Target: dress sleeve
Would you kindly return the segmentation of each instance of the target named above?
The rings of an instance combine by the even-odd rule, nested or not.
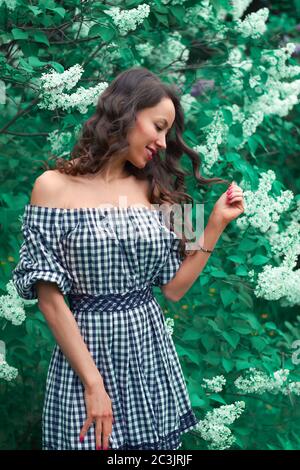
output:
[[[23,219],[22,230],[24,240],[23,241],[20,250],[19,261],[12,273],[12,281],[20,297],[27,299],[38,299],[35,284],[37,280],[42,280],[56,283],[63,294],[67,294],[71,289],[72,283],[72,278],[70,274],[63,264],[60,254],[60,233],[58,221],[53,218],[53,212],[49,208],[27,205]]]
[[[174,235],[171,242],[170,246],[170,250],[166,261],[153,280],[152,283],[155,286],[160,286],[168,283],[176,274],[183,260],[183,256],[182,258],[179,251],[180,245],[180,239]]]

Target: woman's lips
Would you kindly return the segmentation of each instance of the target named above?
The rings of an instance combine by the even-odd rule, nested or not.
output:
[[[146,146],[147,157],[150,161],[152,158],[152,153]]]

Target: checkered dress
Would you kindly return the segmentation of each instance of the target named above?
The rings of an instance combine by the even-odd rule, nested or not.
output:
[[[35,281],[40,280],[55,282],[64,295],[75,318],[82,336],[103,379],[105,389],[111,399],[114,419],[110,443],[111,449],[142,449],[171,450],[181,448],[180,435],[196,427],[198,421],[192,410],[184,377],[174,344],[165,322],[163,311],[153,295],[152,287],[164,285],[174,277],[182,262],[178,251],[179,237],[166,225],[163,212],[140,206],[97,208],[80,208],[68,209],[44,207],[28,204],[25,208],[22,227],[24,240],[20,250],[20,259],[13,273],[12,279],[19,295],[25,299],[37,299]],[[60,347],[56,344],[52,354],[48,370],[42,419],[42,450],[95,450],[95,422],[91,425],[82,444],[79,440],[80,431],[86,418],[83,384],[62,353]]]

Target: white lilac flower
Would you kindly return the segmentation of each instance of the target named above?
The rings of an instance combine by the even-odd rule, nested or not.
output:
[[[161,0],[162,3],[166,5],[180,5],[186,1],[188,0]]]
[[[262,122],[264,118],[264,113],[261,111],[256,111],[258,112],[254,113],[247,118],[242,122],[243,134],[243,143],[238,146],[240,149],[249,138],[250,136],[254,134],[257,128]]]
[[[148,42],[144,42],[146,43],[143,43],[135,45],[135,47],[141,57],[144,58],[148,57],[152,52],[154,48],[154,45],[153,45]]]
[[[206,383],[202,384],[202,387],[207,389],[210,391],[215,392],[217,393],[222,391],[223,387],[226,383],[226,380],[224,376],[222,375],[218,375],[220,376],[216,376],[211,379],[207,379],[205,378],[202,380]]]
[[[3,4],[5,4],[9,10],[14,10],[16,8],[17,2],[16,0],[0,0],[0,7]]]
[[[197,5],[185,7],[184,20],[186,26],[186,30],[192,35],[197,36],[201,30],[205,27],[205,36],[207,41],[214,40],[222,40],[225,38],[228,31],[228,28],[223,20],[221,11],[215,10],[209,0],[201,0]]]
[[[230,429],[227,426],[233,423],[241,414],[244,410],[245,406],[245,401],[239,401],[229,405],[225,405],[208,412],[206,414],[203,420],[199,421],[195,429],[199,431],[202,438],[208,442],[209,449],[214,450],[214,449],[223,450],[231,447],[231,445],[235,442],[235,438],[232,434]]]
[[[9,366],[2,355],[1,353],[0,356],[0,379],[2,379],[8,381],[14,380],[17,376],[18,374],[18,370],[15,368],[11,366]]]
[[[108,15],[111,16],[120,33],[120,35],[125,36],[128,32],[136,29],[137,25],[143,23],[144,19],[148,17],[150,13],[150,6],[147,4],[141,4],[136,8],[129,10],[122,10],[118,7],[112,7],[108,10],[103,11]]]
[[[172,336],[174,327],[174,320],[171,318],[167,318],[165,321],[165,322],[167,329],[168,332],[170,336]]]
[[[202,0],[204,1],[200,1],[198,5],[191,7],[186,8],[185,16],[185,20],[194,22],[197,21],[208,21],[213,19],[214,17],[212,5],[210,4],[209,0]]]
[[[2,317],[9,321],[14,325],[18,325],[22,324],[26,317],[24,305],[33,305],[37,303],[37,299],[29,300],[24,299],[19,296],[13,283],[10,279],[6,286],[8,294],[6,295],[1,295],[0,310],[0,317]]]
[[[75,65],[66,70],[62,73],[57,72],[54,70],[48,73],[44,73],[41,75],[42,89],[46,93],[54,91],[57,93],[64,90],[68,91],[72,89],[77,84],[81,77],[84,71],[81,65],[75,63]]]
[[[175,67],[184,67],[189,57],[189,51],[187,47],[182,43],[182,35],[176,31],[169,34],[163,42],[158,47],[154,48],[149,60],[158,67],[164,67],[174,63]]]
[[[200,153],[201,158],[203,166],[203,170],[209,175],[212,167],[217,160],[221,158],[218,148],[218,145],[222,144],[226,137],[228,132],[228,127],[225,122],[223,114],[220,109],[215,112],[213,122],[203,129],[205,136],[205,140],[204,144],[193,147],[195,151]]]
[[[262,272],[258,273],[254,293],[256,297],[262,297],[267,300],[277,300],[281,299],[281,306],[289,306],[300,305],[300,270],[293,271],[290,267],[284,265],[277,267],[267,265],[263,267]]]
[[[289,382],[288,378],[290,371],[287,369],[280,369],[276,371],[271,375],[259,370],[255,368],[251,368],[245,372],[245,377],[241,376],[236,379],[234,383],[241,393],[251,393],[262,394],[268,392],[275,394],[281,393],[285,395],[292,393],[299,395],[300,391],[300,382]]]
[[[189,113],[194,110],[197,106],[197,101],[194,97],[189,94],[185,94],[181,96],[180,100],[183,110],[186,115],[186,118],[188,118]]]
[[[290,214],[291,219],[286,229],[279,231],[278,225],[276,224],[273,231],[269,234],[268,238],[271,246],[272,252],[276,255],[283,255],[289,251],[287,250],[293,249],[293,247],[298,246],[300,242],[300,199],[297,202],[297,209]],[[295,257],[297,254],[295,250]]]
[[[242,22],[239,18],[235,27],[236,31],[246,38],[250,37],[255,39],[261,37],[266,31],[266,22],[268,18],[269,14],[269,8],[263,8],[252,14],[247,15],[245,19]]]
[[[250,113],[254,111],[254,110],[263,112],[266,115],[270,115],[274,114],[282,117],[286,116],[289,112],[299,101],[298,95],[300,94],[300,80],[296,80],[290,83],[285,83],[278,80],[273,80],[270,76],[266,85],[267,92],[260,96],[250,105],[244,108]]]
[[[233,19],[236,20],[240,18],[246,10],[248,7],[253,1],[254,0],[231,0],[230,4],[232,5],[232,10],[229,12],[232,13]]]
[[[275,79],[290,78],[300,74],[300,66],[287,65],[286,62],[292,55],[295,50],[296,46],[294,43],[287,43],[282,47],[278,49],[266,50],[263,51],[261,57],[261,63],[267,65],[268,67],[267,71],[269,76],[273,77]],[[261,66],[263,71],[263,64],[262,66]]]
[[[250,77],[249,82],[249,84],[250,88],[254,88],[255,87],[261,83],[261,77],[258,75],[257,75]]]
[[[274,218],[278,220],[278,216],[288,209],[293,198],[293,193],[290,191],[281,191],[281,195],[277,197],[269,196],[268,194],[276,177],[273,170],[268,170],[268,171],[260,175],[259,185],[257,191],[252,191],[248,190],[244,191],[245,214],[238,223],[238,226],[244,218],[247,218],[248,224],[264,233],[267,232],[274,222]]]
[[[88,109],[88,106],[96,104],[100,95],[107,86],[106,82],[99,83],[95,87],[91,87],[87,89],[80,87],[73,93],[71,94],[64,93],[63,90],[71,90],[78,82],[83,72],[81,65],[75,65],[61,74],[54,71],[47,74],[42,74],[41,78],[42,82],[42,92],[41,97],[42,101],[37,106],[42,109],[54,110],[60,108],[67,110],[73,108],[77,108],[80,113],[86,113]]]
[[[68,148],[72,138],[72,133],[70,132],[61,132],[60,134],[58,130],[54,130],[54,131],[48,134],[47,140],[49,141],[51,148],[51,152],[56,155],[60,157],[62,157],[69,154],[70,150],[69,148]]]
[[[0,305],[0,317],[2,317],[9,321],[14,325],[21,325],[25,319],[26,315],[25,313],[24,306],[30,306],[35,304],[39,301],[37,299],[29,300],[21,298],[19,295],[11,278],[6,285],[7,294],[0,296],[1,300]]]

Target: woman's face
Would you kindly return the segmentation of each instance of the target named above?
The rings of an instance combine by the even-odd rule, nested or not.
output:
[[[136,116],[135,127],[128,132],[128,138],[129,148],[127,158],[132,164],[139,168],[143,168],[152,157],[146,147],[150,147],[155,152],[162,149],[166,149],[166,135],[172,126],[175,119],[175,108],[171,98],[163,98],[156,106],[139,111]]]

